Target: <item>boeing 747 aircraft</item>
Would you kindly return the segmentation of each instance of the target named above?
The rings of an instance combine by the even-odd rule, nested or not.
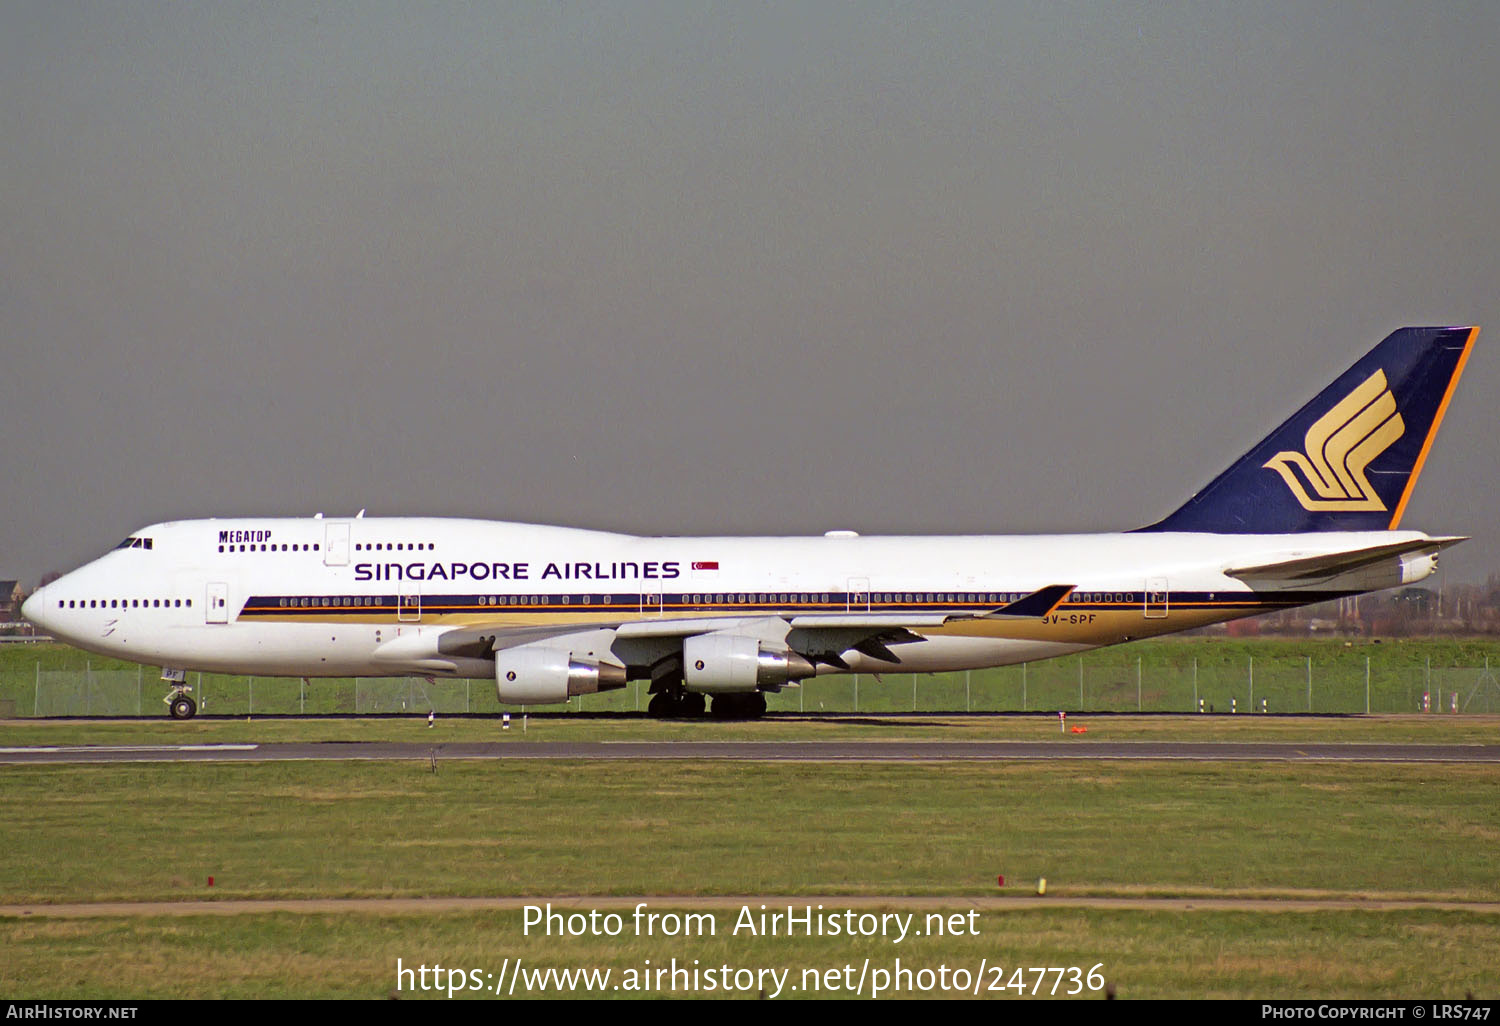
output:
[[[36,626],[86,650],[162,666],[171,716],[188,719],[197,711],[184,671],[312,677],[365,676],[493,677],[505,705],[544,705],[649,679],[654,716],[701,715],[750,718],[765,712],[765,695],[819,674],[955,671],[1032,661],[1419,581],[1435,571],[1438,550],[1464,539],[1398,528],[1476,335],[1476,327],[1409,327],[1395,332],[1173,514],[1150,526],[1115,534],[1049,536],[861,537],[847,530],[796,538],[639,537],[570,528],[436,518],[217,519],[159,523],[133,533],[112,551],[35,592],[22,611]]]

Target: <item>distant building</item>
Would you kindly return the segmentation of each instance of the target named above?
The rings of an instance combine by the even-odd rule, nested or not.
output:
[[[25,596],[18,581],[14,580],[0,580],[0,623],[6,623],[15,622],[21,620],[20,607]]]

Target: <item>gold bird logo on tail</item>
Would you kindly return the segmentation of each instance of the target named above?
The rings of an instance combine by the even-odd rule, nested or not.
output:
[[[1378,370],[1307,429],[1304,452],[1282,451],[1262,466],[1277,471],[1302,506],[1309,511],[1382,511],[1387,509],[1365,476],[1367,466],[1402,436],[1405,428],[1383,370]]]

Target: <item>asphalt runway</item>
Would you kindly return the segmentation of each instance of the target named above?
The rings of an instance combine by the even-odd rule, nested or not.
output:
[[[466,743],[338,742],[257,744],[30,746],[0,748],[0,764],[98,763],[437,760],[728,760],[770,762],[889,762],[1107,760],[1218,762],[1257,761],[1376,763],[1500,763],[1500,745],[1335,743],[1015,741],[932,741],[755,742],[695,741],[547,742],[503,741]]]

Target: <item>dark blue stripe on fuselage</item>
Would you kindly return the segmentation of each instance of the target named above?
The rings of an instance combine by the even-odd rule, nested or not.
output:
[[[740,593],[746,600],[733,601],[730,593],[715,593],[716,601],[701,592],[663,594],[658,605],[653,594],[644,602],[639,594],[605,595],[590,593],[516,596],[478,595],[417,595],[254,596],[246,603],[241,616],[256,617],[319,614],[356,616],[418,609],[432,615],[461,613],[556,612],[639,614],[643,612],[726,615],[881,613],[981,613],[995,610],[1025,593],[900,593],[902,598],[881,599],[886,593],[854,596],[842,593],[776,593]],[[1344,591],[1265,593],[1227,592],[1170,592],[1165,602],[1151,601],[1149,609],[1194,610],[1288,608],[1337,599],[1361,592]],[[1057,611],[1102,612],[1147,610],[1138,592],[1086,592],[1059,605]]]

